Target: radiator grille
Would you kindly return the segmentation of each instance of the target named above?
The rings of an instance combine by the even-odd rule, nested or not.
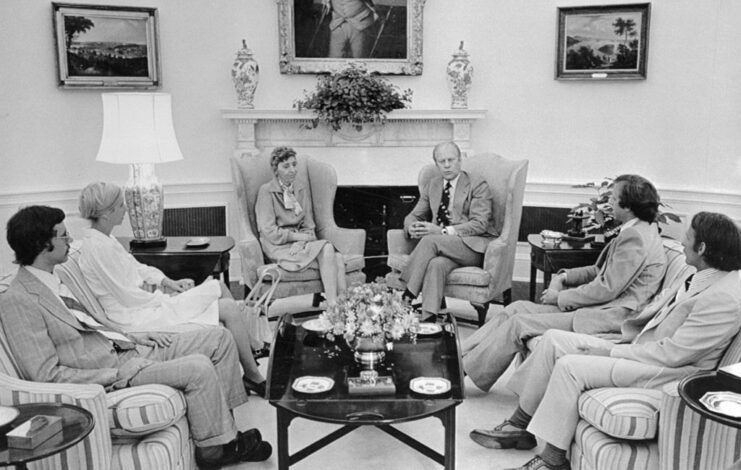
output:
[[[205,207],[165,208],[163,219],[163,235],[167,237],[170,236],[221,236],[226,235],[226,206],[212,206]]]

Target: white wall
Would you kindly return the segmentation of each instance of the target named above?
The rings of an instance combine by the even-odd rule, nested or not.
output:
[[[690,213],[700,209],[721,210],[740,220],[741,92],[741,63],[736,52],[741,40],[741,2],[733,0],[654,0],[652,4],[647,80],[618,82],[565,82],[553,80],[557,6],[616,3],[605,0],[571,2],[539,0],[427,0],[424,12],[424,75],[417,77],[390,77],[396,85],[414,88],[414,108],[447,108],[450,102],[443,70],[462,39],[475,65],[474,85],[469,101],[471,107],[488,109],[488,117],[474,126],[474,149],[531,160],[526,204],[569,206],[584,196],[569,185],[625,172],[641,173],[655,182],[663,195],[679,212]],[[158,7],[163,84],[160,91],[172,93],[175,128],[186,160],[158,166],[158,174],[167,186],[168,206],[232,202],[228,163],[234,140],[232,125],[220,118],[220,110],[237,105],[228,73],[235,53],[244,37],[261,65],[261,80],[255,100],[257,108],[285,109],[315,83],[312,75],[281,75],[278,70],[277,7],[276,0],[127,0],[126,5]],[[0,4],[0,170],[0,225],[22,204],[50,203],[74,212],[77,191],[89,181],[100,180],[125,181],[127,169],[94,161],[101,133],[100,91],[57,89],[51,3],[45,0],[3,0]],[[0,274],[11,270],[11,252],[4,241],[0,243]],[[75,3],[118,4],[122,2],[80,0]],[[238,236],[233,218],[231,231]]]

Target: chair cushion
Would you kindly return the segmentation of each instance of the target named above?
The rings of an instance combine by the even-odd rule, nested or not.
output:
[[[146,435],[166,428],[185,415],[186,409],[185,399],[181,392],[164,385],[152,384],[123,389],[108,393],[106,397],[108,407],[109,423],[112,436],[126,437]]]
[[[388,254],[387,265],[398,272],[402,271],[408,262],[409,256],[408,254]]]
[[[128,437],[112,437],[113,445],[110,457],[111,470],[152,469],[159,469],[186,470],[195,468],[194,459],[194,448],[193,443],[189,438],[189,430],[187,418],[183,417],[169,427],[140,438]]]
[[[571,446],[571,466],[573,470],[653,470],[661,468],[659,461],[659,447],[656,440],[636,441],[629,441],[616,439],[601,432],[584,420],[580,420],[577,426],[575,436]]]
[[[599,388],[584,392],[579,398],[578,407],[580,416],[586,421],[604,433],[617,438],[634,440],[655,439],[657,432],[659,417],[659,408],[662,397],[662,390],[657,390],[634,388]]]
[[[456,268],[449,274],[446,281],[446,285],[456,285],[475,286],[488,288],[491,278],[491,274],[487,271],[481,268],[472,266],[466,266],[464,267]]]
[[[320,279],[318,264],[316,260],[309,264],[308,268],[301,271],[292,272],[286,271],[281,269],[281,282],[295,282],[308,281]],[[362,270],[365,266],[365,261],[362,254],[347,254],[343,256],[345,263],[346,273],[350,273]],[[262,275],[266,270],[274,268],[276,264],[268,264],[258,267],[258,277]],[[266,282],[271,282],[271,278],[267,278]]]

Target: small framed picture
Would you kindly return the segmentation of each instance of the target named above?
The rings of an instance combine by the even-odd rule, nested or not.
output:
[[[160,78],[157,21],[157,9],[150,8],[52,3],[57,54],[59,86],[66,88],[158,88],[161,83]]]
[[[556,79],[565,80],[646,79],[646,71],[649,29],[650,3],[580,7],[564,7],[558,9],[558,39],[556,61]]]

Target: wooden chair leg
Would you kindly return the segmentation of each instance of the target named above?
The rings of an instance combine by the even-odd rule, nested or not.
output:
[[[312,303],[312,307],[317,308],[324,299],[324,298],[323,294],[319,293],[315,293],[313,296]]]
[[[477,312],[478,320],[478,326],[479,328],[484,325],[489,306],[488,302],[484,304],[478,304],[470,303]]]
[[[502,294],[503,298],[503,305],[506,306],[510,304],[512,300],[512,292],[511,288],[505,290]]]

